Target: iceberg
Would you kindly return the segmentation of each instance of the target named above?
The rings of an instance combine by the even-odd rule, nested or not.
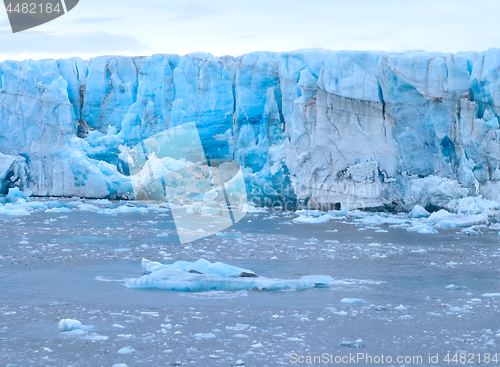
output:
[[[419,205],[415,205],[413,209],[411,211],[408,216],[410,218],[426,218],[430,216],[431,214],[421,206]]]
[[[213,264],[203,259],[194,262],[180,261],[167,265],[143,259],[142,266],[146,274],[140,278],[128,280],[125,284],[127,288],[152,288],[190,292],[213,291],[235,291],[252,289],[273,291],[280,290],[300,290],[327,287],[335,282],[330,276],[318,275],[305,276],[295,280],[276,279],[256,276],[251,270],[240,268],[219,262]]]
[[[147,152],[152,152],[148,144],[155,135],[189,124],[195,125],[207,160],[227,160],[239,163],[248,195],[248,207],[280,206],[286,209],[336,210],[374,208],[401,212],[418,204],[432,213],[440,209],[451,210],[450,201],[459,206],[460,214],[475,215],[485,205],[492,211],[498,211],[497,204],[457,202],[469,196],[500,203],[500,102],[499,85],[500,49],[472,52],[449,53],[409,51],[399,53],[376,51],[336,51],[320,49],[309,49],[289,52],[256,52],[236,57],[196,53],[185,55],[162,54],[144,57],[102,56],[87,61],[77,58],[50,60],[2,61],[0,65],[0,195],[13,188],[39,196],[57,196],[99,199],[135,199],[139,192],[134,185],[134,168],[129,158],[143,142]],[[173,165],[181,169],[182,160],[169,161],[169,157],[150,154],[150,164],[164,171]]]
[[[488,224],[488,219],[487,215],[483,214],[473,215],[460,215],[448,212],[442,209],[437,212],[431,214],[427,220],[429,224],[430,224],[436,228],[449,228],[468,227],[476,225],[484,224]]]

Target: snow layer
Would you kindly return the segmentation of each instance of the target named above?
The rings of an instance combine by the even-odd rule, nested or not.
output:
[[[251,200],[258,205],[279,203],[292,208],[299,201],[309,205],[352,207],[396,207],[401,204],[443,208],[452,200],[481,195],[490,200],[500,201],[500,134],[498,118],[500,111],[500,49],[463,53],[406,52],[396,53],[312,49],[281,53],[257,52],[237,57],[214,57],[210,54],[196,53],[183,56],[166,54],[143,57],[102,56],[85,61],[78,58],[50,60],[3,61],[0,67],[0,193],[16,186],[35,195],[74,196],[93,198],[134,198],[127,156],[141,141],[175,126],[195,122],[208,159],[236,159],[242,166]]]
[[[125,285],[130,288],[155,288],[169,290],[197,292],[202,291],[222,290],[231,291],[251,289],[280,290],[290,289],[295,290],[300,290],[319,287],[325,287],[334,283],[333,277],[320,275],[304,276],[297,280],[276,279],[261,277],[238,277],[243,273],[255,274],[252,271],[221,263],[212,264],[205,260],[201,259],[193,263],[181,261],[169,265],[143,260],[142,265],[147,274],[137,279],[128,280]]]

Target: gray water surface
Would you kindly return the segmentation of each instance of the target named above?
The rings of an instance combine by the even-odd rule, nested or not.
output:
[[[493,232],[474,237],[458,234],[458,230],[442,230],[436,235],[424,235],[386,226],[377,227],[389,231],[381,233],[371,229],[361,231],[350,220],[316,224],[293,224],[290,213],[250,214],[226,232],[245,234],[245,238],[231,239],[214,236],[185,245],[178,242],[170,216],[156,213],[112,216],[73,212],[69,213],[35,213],[29,217],[0,219],[0,363],[24,366],[111,366],[121,363],[131,366],[232,366],[243,363],[247,366],[293,365],[289,354],[346,356],[352,353],[399,356],[424,356],[424,365],[449,365],[442,360],[447,353],[497,353],[500,340],[499,297],[485,297],[485,293],[500,293],[500,251],[498,234]],[[124,280],[142,276],[141,258],[168,263],[180,260],[194,261],[200,258],[223,262],[253,270],[259,275],[273,278],[292,279],[314,274],[331,275],[337,282],[329,288],[300,291],[179,292],[154,289],[127,289]],[[84,336],[68,336],[58,331],[58,321],[67,317],[95,327]],[[353,349],[341,345],[342,341],[354,341],[361,338],[365,347]],[[440,356],[439,364],[427,363],[429,353]],[[364,299],[365,303],[355,304],[340,302],[346,298]],[[119,349],[129,346],[136,350],[131,354],[118,354]],[[458,290],[445,290],[451,284],[458,286]],[[156,236],[166,231],[169,237]]]

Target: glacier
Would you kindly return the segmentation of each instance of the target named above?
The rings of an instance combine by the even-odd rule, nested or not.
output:
[[[165,54],[143,57],[104,56],[86,60],[78,58],[48,60],[2,61],[0,65],[0,195],[16,188],[33,196],[77,197],[99,199],[134,199],[127,154],[141,141],[168,129],[187,123],[196,123],[207,159],[234,159],[241,165],[251,206],[283,206],[287,209],[304,208],[332,211],[347,208],[373,208],[395,211],[410,210],[417,204],[432,213],[479,197],[481,203],[500,202],[500,83],[499,78],[500,48],[480,52],[444,53],[412,51],[398,53],[365,51],[336,51],[320,49],[308,49],[289,52],[255,52],[237,57],[195,53],[184,56]]]

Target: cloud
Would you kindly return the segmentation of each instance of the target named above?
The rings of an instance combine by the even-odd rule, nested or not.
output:
[[[124,17],[95,17],[91,18],[82,18],[76,19],[73,21],[74,23],[87,24],[105,23],[117,21],[127,19]]]
[[[10,29],[10,22],[7,20],[3,20],[5,21],[0,21],[0,27],[9,27]]]
[[[170,20],[175,21],[185,21],[201,19],[210,16],[219,14],[219,11],[210,5],[193,2],[188,3],[184,4],[184,8],[175,16]]]
[[[150,53],[150,47],[146,44],[132,36],[123,34],[115,34],[99,31],[101,32],[83,33],[66,33],[62,34],[30,33],[20,33],[12,37],[12,35],[0,35],[0,43],[2,46],[0,54],[4,60],[7,57],[13,57],[17,59],[19,54],[23,57],[38,58],[39,55],[60,55],[64,57],[72,55],[96,55],[107,54],[142,55]]]

